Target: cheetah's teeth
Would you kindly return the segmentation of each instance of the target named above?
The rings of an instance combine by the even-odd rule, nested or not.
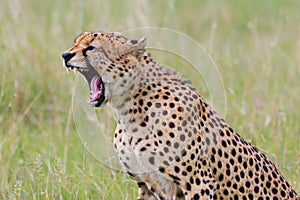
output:
[[[66,68],[66,71],[69,75],[69,72],[72,70],[70,68]]]
[[[74,75],[75,73],[76,75],[79,70],[79,68],[75,67],[73,69]]]

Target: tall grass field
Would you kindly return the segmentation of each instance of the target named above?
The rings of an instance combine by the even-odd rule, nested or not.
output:
[[[83,31],[99,30],[108,32],[113,31],[121,32],[130,29],[144,27],[162,27],[176,30],[189,36],[203,46],[217,65],[224,83],[224,90],[226,94],[226,121],[244,138],[256,146],[272,160],[299,194],[300,190],[300,10],[300,1],[296,0],[279,1],[271,0],[262,0],[242,1],[228,0],[224,1],[210,0],[179,1],[141,0],[126,1],[116,0],[109,1],[49,0],[1,0],[0,7],[0,180],[0,199],[135,199],[137,195],[137,188],[134,182],[121,172],[105,166],[88,152],[77,133],[73,118],[72,97],[72,90],[76,77],[66,73],[60,55],[73,43],[73,39]],[[210,99],[205,85],[195,85],[199,93],[206,99]],[[185,76],[193,83],[197,82],[193,77],[193,72],[186,72]],[[180,63],[170,63],[183,68]]]

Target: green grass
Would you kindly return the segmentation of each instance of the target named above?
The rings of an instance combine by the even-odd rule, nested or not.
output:
[[[137,189],[132,181],[121,173],[105,167],[87,152],[77,135],[72,116],[71,102],[74,77],[66,74],[59,55],[70,46],[75,36],[86,30],[121,31],[136,27],[157,26],[175,29],[191,36],[206,48],[219,67],[224,81],[227,98],[227,122],[246,139],[256,145],[274,161],[291,184],[300,194],[300,112],[300,52],[299,1],[257,1],[159,1],[112,1],[106,2],[69,0],[63,1],[57,0],[47,1],[29,0],[1,2],[0,15],[0,58],[1,62],[0,91],[0,199],[132,199],[136,197]],[[198,85],[199,93],[208,98],[206,88]]]

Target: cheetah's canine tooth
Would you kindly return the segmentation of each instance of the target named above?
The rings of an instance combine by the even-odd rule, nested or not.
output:
[[[71,69],[66,67],[66,71],[69,75],[69,73],[71,70]]]
[[[77,74],[77,73],[79,70],[79,68],[75,67],[73,69],[73,73],[76,74]]]

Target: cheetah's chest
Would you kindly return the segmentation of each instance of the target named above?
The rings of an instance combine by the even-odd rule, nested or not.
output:
[[[115,151],[116,149],[121,164],[124,170],[128,172],[137,173],[144,173],[148,171],[152,171],[155,167],[148,162],[150,156],[148,152],[144,151],[147,141],[149,138],[138,137],[131,132],[127,132],[122,129],[120,129],[117,127],[115,132],[114,143]]]

